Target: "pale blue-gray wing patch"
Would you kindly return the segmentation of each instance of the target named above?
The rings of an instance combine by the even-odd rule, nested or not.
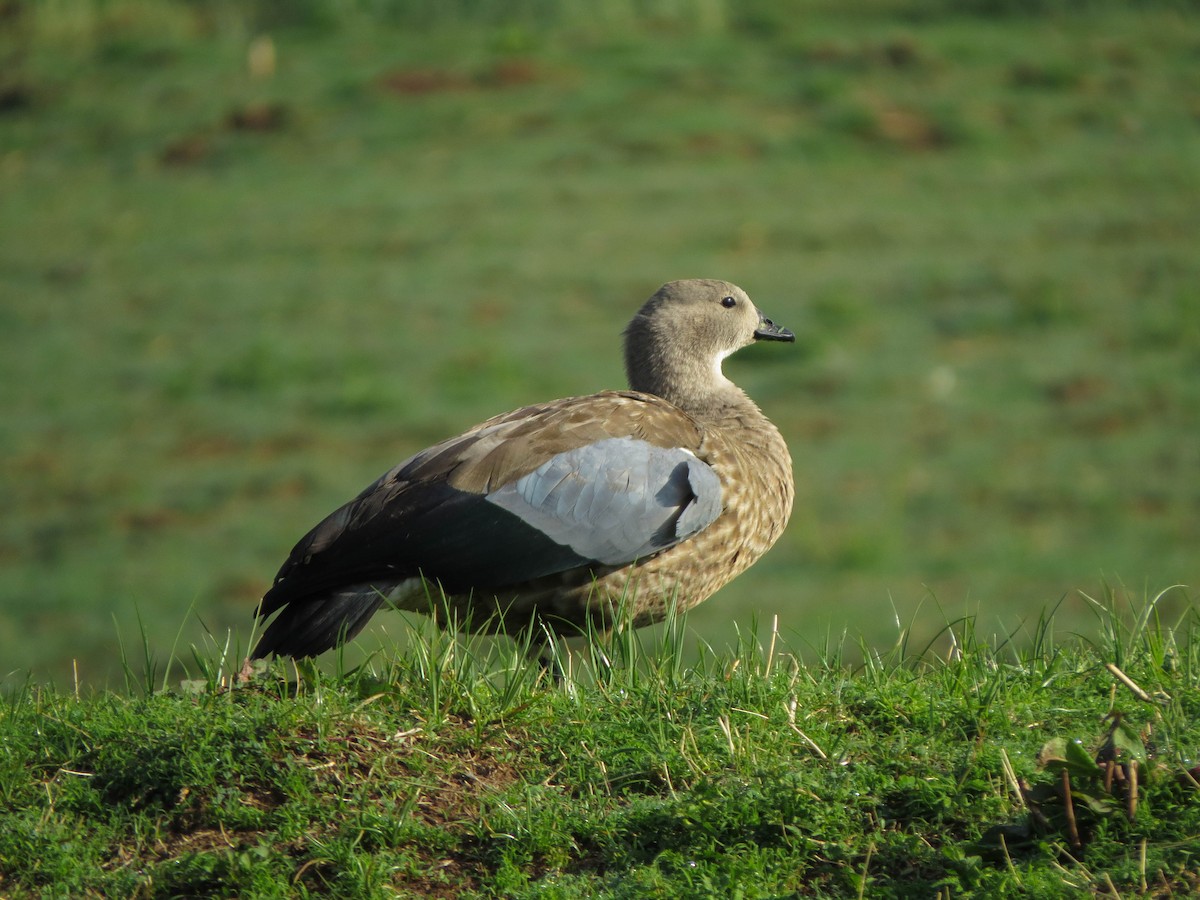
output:
[[[519,517],[555,542],[572,549],[581,556],[609,565],[621,565],[659,552],[699,532],[714,521],[722,510],[721,486],[716,472],[690,452],[680,448],[665,448],[632,438],[610,438],[556,455],[525,476],[488,494],[485,499]]]

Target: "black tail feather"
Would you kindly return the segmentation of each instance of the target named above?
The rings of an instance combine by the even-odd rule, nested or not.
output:
[[[292,601],[286,605],[266,628],[250,656],[253,660],[273,654],[299,658],[319,655],[358,634],[386,599],[377,591],[364,591],[359,593],[338,593],[318,600]]]

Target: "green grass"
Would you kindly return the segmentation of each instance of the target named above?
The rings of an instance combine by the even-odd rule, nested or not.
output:
[[[1152,600],[1126,619],[1109,600],[1097,603],[1103,641],[1054,640],[1052,618],[1043,618],[1030,644],[985,643],[970,621],[946,624],[953,650],[944,657],[916,654],[901,641],[851,672],[833,650],[797,654],[778,633],[762,644],[744,638],[728,653],[702,648],[689,663],[685,623],[673,622],[658,642],[629,631],[576,650],[558,687],[509,645],[458,641],[437,632],[420,633],[405,654],[383,649],[368,666],[332,673],[276,667],[241,680],[237,647],[211,648],[125,689],[90,695],[36,685],[9,695],[0,717],[0,890],[6,896],[650,897],[1181,896],[1199,890],[1200,842],[1200,644],[1196,614],[1165,622]],[[1106,664],[1118,665],[1144,699],[1118,681]],[[1072,794],[1070,816],[1061,790],[1065,771]],[[1137,803],[1126,785],[1138,769]]]
[[[621,384],[619,332],[638,303],[665,279],[707,274],[740,282],[770,315],[801,333],[797,349],[761,348],[730,362],[731,371],[779,424],[797,460],[798,509],[777,549],[692,617],[704,639],[723,647],[730,624],[780,615],[806,644],[847,631],[886,647],[899,621],[923,642],[958,615],[975,616],[982,634],[1011,633],[1058,601],[1060,629],[1091,630],[1087,596],[1122,582],[1133,597],[1181,584],[1163,603],[1183,610],[1194,595],[1200,525],[1200,259],[1195,252],[1200,188],[1200,88],[1195,5],[1014,2],[825,4],[599,3],[591,15],[529,2],[508,15],[492,4],[189,4],[152,0],[2,3],[0,108],[0,638],[5,671],[70,684],[75,666],[86,684],[118,683],[117,646],[143,628],[161,654],[185,625],[182,645],[248,628],[250,612],[296,537],[403,456],[505,408]],[[275,74],[253,77],[247,52],[262,34],[275,42]]]

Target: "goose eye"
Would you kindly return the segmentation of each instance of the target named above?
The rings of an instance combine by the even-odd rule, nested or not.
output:
[[[732,308],[736,306],[737,302],[735,298],[731,296],[725,296],[721,301],[722,306],[726,308]]]

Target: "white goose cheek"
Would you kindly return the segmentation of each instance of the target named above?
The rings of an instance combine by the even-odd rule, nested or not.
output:
[[[723,375],[722,365],[723,361],[735,351],[733,350],[724,350],[719,352],[713,357],[712,366],[712,370],[715,378],[721,382],[726,382],[729,380]]]

